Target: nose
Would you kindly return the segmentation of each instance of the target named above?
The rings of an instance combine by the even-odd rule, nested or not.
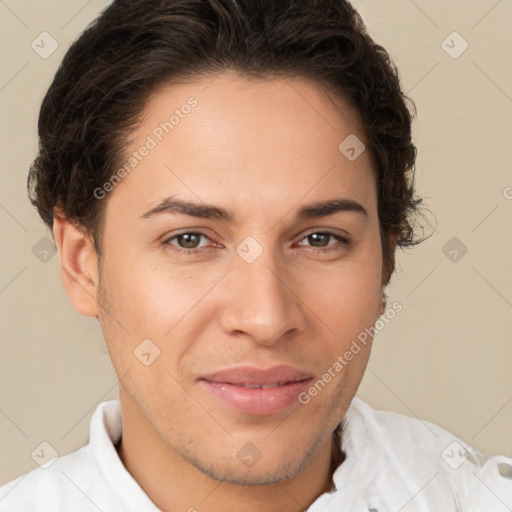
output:
[[[279,267],[275,258],[267,257],[265,251],[257,259],[251,263],[239,259],[230,275],[229,282],[225,282],[222,294],[225,299],[220,321],[224,332],[230,335],[245,336],[251,339],[256,343],[269,346],[279,342],[285,335],[294,331],[299,332],[304,331],[306,324],[306,319],[304,315],[304,305],[299,296],[300,290],[293,290],[293,280],[288,272]]]

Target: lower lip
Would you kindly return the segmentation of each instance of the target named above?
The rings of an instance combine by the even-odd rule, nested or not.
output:
[[[209,391],[221,398],[231,406],[241,412],[253,415],[268,415],[275,414],[289,407],[293,404],[297,402],[299,394],[310,386],[311,379],[290,383],[273,388],[264,389],[260,388],[248,388],[226,383],[212,382],[205,380],[200,381]]]

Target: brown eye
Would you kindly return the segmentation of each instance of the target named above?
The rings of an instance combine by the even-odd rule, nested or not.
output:
[[[331,235],[330,235],[326,233],[314,233],[309,235],[308,234],[307,238],[309,242],[312,246],[319,247],[325,247],[329,242]]]
[[[200,240],[201,235],[199,235],[196,233],[184,233],[186,234],[178,235],[177,238],[178,242],[181,247],[184,248],[196,248]]]
[[[204,246],[200,246],[201,238],[209,239],[206,235],[198,232],[187,232],[172,236],[163,243],[174,246],[178,250],[182,249],[188,252],[192,252],[197,249],[198,250],[204,248]]]
[[[339,249],[340,245],[349,245],[348,240],[344,238],[339,235],[329,232],[314,232],[306,236],[301,240],[307,240],[309,245],[314,248],[317,248],[321,251],[325,251],[333,249]],[[339,243],[329,243],[330,239],[334,239]],[[303,243],[298,245],[304,245]]]

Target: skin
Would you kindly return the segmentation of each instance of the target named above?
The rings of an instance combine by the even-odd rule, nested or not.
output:
[[[190,83],[159,88],[149,99],[140,124],[131,135],[129,151],[137,150],[156,127],[192,95],[199,104],[107,195],[100,265],[89,237],[56,211],[54,226],[64,284],[75,310],[84,315],[98,317],[119,382],[119,391],[123,414],[123,438],[118,450],[123,463],[155,504],[163,511],[201,510],[302,511],[332,486],[331,456],[333,431],[345,414],[363,376],[371,346],[365,346],[335,378],[306,405],[296,404],[279,413],[259,416],[238,412],[200,386],[200,375],[241,364],[267,368],[280,363],[300,368],[319,378],[349,348],[353,340],[382,314],[382,261],[375,178],[368,150],[351,163],[337,147],[351,133],[366,141],[357,113],[340,98],[333,98],[318,85],[301,78],[246,79],[226,71],[213,80],[207,76]],[[234,222],[167,212],[144,219],[140,217],[170,195],[191,201],[217,205],[233,212]],[[352,210],[300,221],[294,216],[302,205],[334,198],[349,198],[364,206],[367,216]],[[148,337],[160,349],[160,356],[147,367],[132,352]],[[249,264],[235,250],[248,235],[254,238],[264,251]],[[249,442],[258,448],[262,458],[250,469],[241,463],[236,453]],[[202,251],[192,255],[185,240],[174,235],[199,231],[206,236],[191,239]],[[315,240],[307,235],[326,231],[349,238],[349,246],[330,236]],[[325,254],[319,251],[324,245],[332,249]]]

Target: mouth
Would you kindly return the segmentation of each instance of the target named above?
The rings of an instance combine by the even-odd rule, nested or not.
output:
[[[289,384],[288,382],[278,382],[280,383],[264,384],[258,384],[254,385],[244,384],[238,385],[247,389],[270,389],[278,387]]]
[[[233,409],[239,412],[252,415],[269,415],[276,414],[291,407],[297,400],[298,395],[310,385],[313,377],[307,372],[293,367],[280,365],[265,369],[245,366],[223,370],[206,375],[200,378],[199,383],[205,388],[207,392],[216,397]]]

